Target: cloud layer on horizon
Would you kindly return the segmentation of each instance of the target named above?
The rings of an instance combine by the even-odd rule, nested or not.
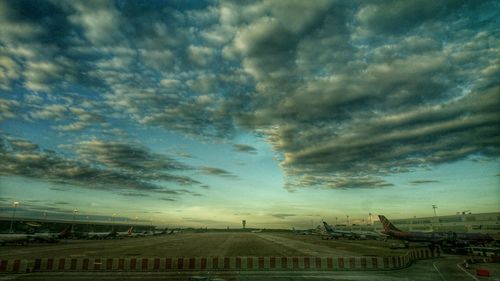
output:
[[[188,187],[202,184],[190,176],[178,174],[194,170],[194,168],[183,164],[174,159],[169,158],[163,155],[155,154],[140,145],[94,140],[74,144],[78,157],[70,157],[59,154],[54,151],[40,149],[37,145],[27,141],[8,136],[0,139],[0,156],[2,160],[0,164],[0,176],[19,176],[44,180],[49,182],[70,184],[88,189],[105,190],[113,191],[122,196],[141,196],[165,194],[174,195],[190,194],[196,196],[201,194],[186,189],[177,187],[183,186]]]

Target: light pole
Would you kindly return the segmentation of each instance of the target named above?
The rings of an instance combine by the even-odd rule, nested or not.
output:
[[[432,205],[432,207],[434,211],[434,215],[437,216],[436,212],[437,206],[438,205]]]
[[[86,217],[87,224],[86,227],[87,233],[90,229],[90,219],[88,215]]]
[[[349,225],[349,215],[345,216],[347,217],[347,228]]]
[[[71,226],[71,233],[74,233],[75,231],[76,215],[77,212],[78,214],[78,209],[76,208],[74,209],[73,210],[73,224]]]
[[[73,211],[73,221],[72,228],[72,232],[74,232],[74,228],[76,221],[76,215],[79,211],[76,207]]]
[[[76,221],[76,215],[79,211],[76,207],[73,211],[73,223],[77,222]]]
[[[13,224],[15,216],[16,210],[19,204],[19,202],[15,201],[14,200],[12,207],[13,205],[13,212],[10,225],[9,233],[12,233],[13,231]]]

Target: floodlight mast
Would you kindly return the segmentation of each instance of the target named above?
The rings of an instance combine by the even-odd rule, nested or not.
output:
[[[13,233],[13,224],[16,212],[17,206],[18,208],[19,203],[18,201],[14,201],[12,206],[13,208],[13,213],[11,219],[10,227],[9,229],[9,233]]]

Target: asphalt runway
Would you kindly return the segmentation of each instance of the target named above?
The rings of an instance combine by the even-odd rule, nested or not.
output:
[[[237,281],[268,280],[277,281],[302,280],[329,281],[333,280],[340,281],[351,281],[355,280],[368,281],[455,281],[475,281],[482,280],[482,278],[475,277],[472,270],[465,271],[458,266],[464,257],[454,256],[446,256],[438,259],[416,261],[412,266],[400,270],[380,271],[333,271],[328,272],[314,271],[268,271],[270,272],[262,271],[254,272],[250,271],[214,272],[69,272],[39,273],[4,275],[0,275],[0,280],[12,280],[23,281],[27,280],[46,281],[52,280],[57,281],[69,280],[82,281],[104,280],[108,281],[131,280],[157,281],[160,280],[189,280],[190,277],[197,276],[215,278],[226,281]],[[499,280],[497,276],[493,276],[487,280]],[[482,267],[497,266],[488,264]]]
[[[5,246],[0,248],[0,259],[12,258],[25,259],[56,257],[157,257],[244,256],[386,256],[405,254],[405,249],[389,249],[389,245],[395,241],[357,240],[321,240],[319,236],[299,235],[288,233],[265,233],[217,232],[195,233],[184,232],[172,235],[111,240],[65,240],[55,244],[33,244],[25,246]],[[441,281],[462,280],[476,280],[472,270],[460,269],[459,264],[466,258],[462,256],[446,256],[441,258],[416,261],[410,267],[398,270],[374,271],[256,271],[170,272],[45,272],[25,274],[10,274],[0,275],[0,280],[72,280],[83,281],[106,280],[187,280],[193,276],[220,278],[227,281],[232,280],[248,281],[253,280],[358,280],[421,281],[437,280]]]
[[[32,244],[24,246],[15,245],[0,247],[0,258],[4,259],[9,258],[27,259],[53,257],[172,257],[249,256],[387,256],[404,254],[406,249],[394,250],[389,249],[389,242],[370,240],[363,241],[351,240],[322,240],[317,236],[298,235],[282,233],[260,233],[222,232],[208,233],[179,233],[171,235],[110,240],[64,240],[54,244]]]

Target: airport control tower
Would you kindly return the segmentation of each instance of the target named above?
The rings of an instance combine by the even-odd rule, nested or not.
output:
[[[246,220],[242,220],[242,228],[245,229],[246,225]]]

